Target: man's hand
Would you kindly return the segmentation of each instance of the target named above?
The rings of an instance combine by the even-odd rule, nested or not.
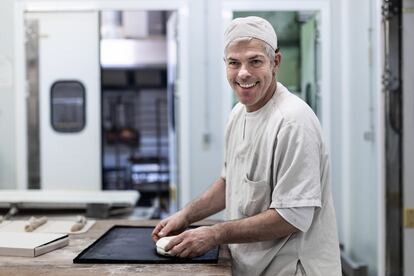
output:
[[[202,194],[199,198],[191,202],[178,212],[170,217],[163,220],[156,226],[152,233],[152,239],[156,242],[161,238],[166,236],[177,235],[183,231],[192,223],[203,219],[224,209],[225,207],[225,179],[219,177],[211,186],[207,191]]]
[[[169,242],[169,243],[165,249],[167,251],[173,256],[185,258],[191,258],[199,256],[205,253],[212,248],[218,244],[217,234],[213,227],[205,226],[207,227],[199,227],[194,229],[188,230],[180,234]]]
[[[173,215],[159,222],[154,229],[152,233],[152,238],[155,242],[159,240],[161,238],[167,236],[175,235],[180,233],[186,229],[189,225],[189,222],[186,217],[182,210]]]

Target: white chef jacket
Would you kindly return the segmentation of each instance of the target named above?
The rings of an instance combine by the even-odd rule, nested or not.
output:
[[[275,209],[285,220],[298,229],[303,232],[306,232],[309,228],[312,222],[315,207],[302,207],[280,208]],[[258,126],[261,125],[263,118],[259,115],[262,112],[250,112],[245,114],[243,129],[243,143],[251,144],[254,143],[255,135],[257,131]]]
[[[283,238],[269,241],[229,245],[233,262],[233,271],[235,275],[294,275],[341,276],[341,271],[335,213],[334,211],[329,180],[329,163],[327,151],[318,119],[306,103],[288,91],[282,84],[278,83],[273,97],[260,109],[254,112],[246,112],[245,106],[239,103],[233,109],[226,129],[225,148],[225,162],[221,176],[226,180],[226,217],[230,220],[252,216],[271,208],[275,209],[303,207],[316,207],[311,225],[308,231],[295,233]],[[249,116],[258,116],[260,123],[252,130],[253,139],[245,139],[245,122]]]

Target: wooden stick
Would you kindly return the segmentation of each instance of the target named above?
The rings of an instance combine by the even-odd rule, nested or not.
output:
[[[40,217],[41,218],[37,218],[33,216],[32,216],[26,224],[25,227],[25,231],[27,232],[31,232],[38,228],[40,226],[46,223],[48,219],[47,218],[46,216]]]

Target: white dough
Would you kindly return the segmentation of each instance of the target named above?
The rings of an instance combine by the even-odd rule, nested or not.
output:
[[[172,255],[168,252],[167,252],[163,249],[159,247],[156,247],[157,253],[164,256],[170,256]]]
[[[164,237],[158,240],[156,244],[156,249],[158,254],[166,256],[171,256],[170,253],[165,251],[165,248],[169,243],[175,236],[167,236],[169,237]]]

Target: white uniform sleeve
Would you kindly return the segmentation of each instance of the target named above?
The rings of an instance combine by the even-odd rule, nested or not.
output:
[[[275,149],[274,160],[272,169],[273,171],[273,184],[272,201],[270,207],[276,209],[280,208],[303,207],[309,206],[321,207],[321,192],[320,147],[321,143],[320,138],[316,132],[302,125],[289,123],[280,130],[277,136],[277,143]]]
[[[294,208],[279,208],[275,210],[289,223],[298,229],[303,232],[305,232],[309,229],[313,219],[315,207],[298,207]]]

